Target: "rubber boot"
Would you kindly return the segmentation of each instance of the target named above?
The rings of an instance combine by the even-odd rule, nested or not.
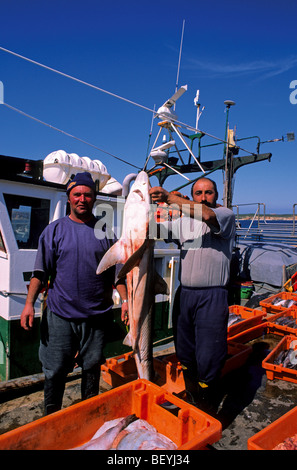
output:
[[[207,384],[203,382],[199,382],[198,385],[199,390],[198,394],[197,405],[198,408],[207,413],[212,415],[216,414],[218,403],[217,405],[216,392],[216,385],[215,383],[209,384]]]
[[[60,376],[49,379],[45,377],[44,390],[44,414],[47,415],[59,411],[62,407],[63,396],[65,388],[65,378]]]
[[[82,400],[84,400],[95,396],[99,394],[100,369],[100,366],[96,366],[95,368],[87,370],[83,370],[82,373],[81,388],[81,392]]]
[[[194,371],[189,368],[183,366],[183,374],[185,385],[185,391],[184,398],[182,398],[190,404],[196,405],[196,403],[199,397],[199,391],[198,380],[196,375]]]

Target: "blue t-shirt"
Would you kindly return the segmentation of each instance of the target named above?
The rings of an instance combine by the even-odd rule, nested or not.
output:
[[[112,297],[113,286],[115,281],[115,267],[110,268],[100,275],[95,274],[97,267],[105,252],[111,247],[115,240],[111,240],[107,237],[96,238],[94,229],[96,222],[95,218],[89,223],[78,223],[66,216],[49,224],[41,234],[35,264],[34,271],[40,271],[44,274],[44,278],[50,280],[47,302],[48,306],[52,312],[65,318],[85,318],[104,313],[111,309],[113,304]]]

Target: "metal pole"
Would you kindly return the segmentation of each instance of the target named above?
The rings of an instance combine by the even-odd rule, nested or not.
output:
[[[224,153],[223,158],[227,159],[226,160],[225,165],[225,172],[224,191],[224,195],[223,199],[225,207],[229,207],[231,204],[231,197],[229,202],[229,198],[231,190],[231,183],[230,179],[232,179],[231,173],[231,169],[229,165],[229,150],[228,141],[229,135],[228,137],[229,121],[229,111],[231,106],[235,105],[235,102],[231,100],[227,100],[223,102],[226,106],[226,121],[225,130],[224,149]]]

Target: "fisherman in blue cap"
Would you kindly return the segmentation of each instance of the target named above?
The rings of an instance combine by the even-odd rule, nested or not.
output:
[[[72,371],[76,363],[82,367],[81,395],[83,400],[99,394],[100,365],[104,362],[103,349],[107,331],[111,325],[112,294],[116,276],[116,268],[112,267],[100,275],[96,275],[96,269],[102,257],[115,241],[102,233],[95,232],[96,219],[92,212],[96,197],[95,184],[89,172],[79,173],[68,183],[66,191],[70,208],[70,214],[49,224],[40,236],[34,270],[30,284],[26,302],[21,317],[21,325],[26,331],[33,327],[34,305],[40,291],[49,283],[46,309],[42,317],[39,356],[45,376],[44,395],[45,415],[61,409],[67,374]],[[127,300],[125,281],[119,281],[116,287],[122,299]],[[128,305],[126,301],[122,305],[122,316]]]

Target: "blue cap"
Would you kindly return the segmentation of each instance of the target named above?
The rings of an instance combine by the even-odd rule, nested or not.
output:
[[[88,172],[85,172],[81,173],[77,173],[72,180],[68,183],[66,191],[67,194],[71,193],[70,192],[74,187],[84,185],[82,186],[87,186],[94,190],[94,192],[96,191],[96,187],[95,183],[92,178],[91,174]]]

